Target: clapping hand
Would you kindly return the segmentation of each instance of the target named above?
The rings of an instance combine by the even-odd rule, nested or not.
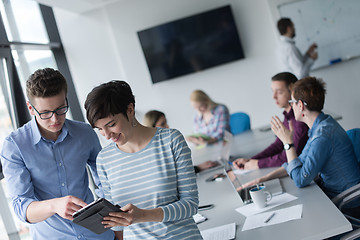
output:
[[[289,124],[290,130],[286,128],[279,118],[276,116],[274,117],[272,117],[271,126],[271,128],[275,135],[284,143],[292,143],[293,141],[293,128],[292,121],[289,122]]]

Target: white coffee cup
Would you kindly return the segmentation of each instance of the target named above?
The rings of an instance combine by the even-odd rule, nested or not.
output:
[[[269,192],[264,189],[266,189],[265,186],[259,186],[252,188],[250,191],[250,195],[253,201],[253,202],[257,208],[262,208],[266,207],[267,203],[272,199],[272,194]]]

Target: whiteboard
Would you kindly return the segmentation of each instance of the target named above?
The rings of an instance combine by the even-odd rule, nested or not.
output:
[[[290,18],[294,24],[296,33],[295,40],[297,46],[303,54],[309,47],[315,41],[318,45],[318,50],[319,56],[312,69],[318,68],[360,56],[360,0],[302,0],[293,2],[283,3],[277,6],[280,16]]]

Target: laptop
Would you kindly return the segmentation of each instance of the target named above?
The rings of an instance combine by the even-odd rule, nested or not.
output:
[[[225,130],[221,148],[220,156],[217,156],[217,160],[211,160],[216,163],[216,166],[203,170],[200,172],[198,173],[203,174],[209,172],[209,171],[218,170],[224,167],[226,163],[227,165],[230,158],[230,154],[232,142],[232,135],[229,131]]]
[[[230,164],[228,162],[225,166],[225,172],[228,178],[232,184],[232,186],[234,190],[240,198],[243,203],[247,204],[252,202],[251,197],[249,192],[252,188],[256,187],[256,185],[250,186],[240,190],[238,190],[241,186],[242,185],[233,170]],[[269,191],[272,195],[273,196],[283,193],[283,189],[281,185],[280,181],[277,177],[277,179],[273,179],[259,184],[259,186],[265,186],[267,191]]]
[[[225,130],[224,135],[221,152],[220,159],[221,165],[225,166],[226,163],[227,165],[230,158],[230,153],[232,144],[233,136],[229,131]]]

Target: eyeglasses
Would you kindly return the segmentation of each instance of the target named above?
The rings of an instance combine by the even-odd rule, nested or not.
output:
[[[288,99],[288,103],[292,106],[293,103],[298,103],[300,100],[301,99],[297,100],[291,100],[293,99],[289,100]],[[305,101],[301,100],[303,103],[306,107],[307,105],[307,103]]]
[[[41,119],[44,120],[49,119],[53,116],[54,112],[56,115],[62,115],[66,114],[69,108],[68,101],[66,97],[66,106],[62,107],[59,108],[53,111],[48,111],[41,113],[30,103],[30,104],[38,114]]]

